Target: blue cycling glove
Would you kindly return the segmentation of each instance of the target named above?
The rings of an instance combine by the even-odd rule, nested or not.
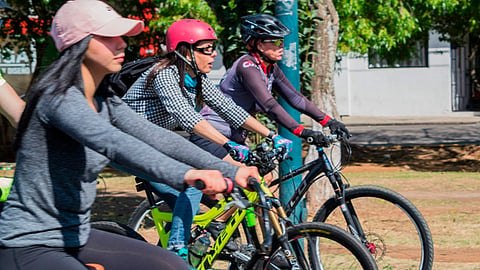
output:
[[[228,142],[223,145],[223,146],[228,152],[232,157],[234,160],[242,162],[246,161],[248,158],[250,149],[247,146],[243,145],[237,143],[232,141],[228,141]]]
[[[277,134],[272,131],[271,131],[268,137],[273,141],[273,144],[275,148],[285,147],[285,151],[284,154],[282,158],[285,159],[286,159],[291,151],[292,151],[293,143],[292,141],[285,138],[284,138],[278,134]]]

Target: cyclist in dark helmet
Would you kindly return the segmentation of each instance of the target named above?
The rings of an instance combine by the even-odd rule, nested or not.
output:
[[[292,86],[276,63],[281,60],[284,52],[284,37],[292,32],[278,20],[269,14],[258,14],[241,17],[241,34],[249,52],[237,59],[222,79],[220,83],[220,89],[226,96],[231,98],[240,106],[253,115],[261,111],[266,113],[269,117],[289,130],[298,137],[305,138],[313,138],[315,143],[322,143],[327,141],[321,132],[305,128],[291,117],[280,105],[273,96],[272,92],[283,98],[294,108],[300,112],[309,116],[322,125],[329,127],[332,132],[344,136],[351,136],[345,125],[324,113]],[[229,137],[239,141],[246,138],[246,132],[240,128],[236,128],[221,120],[216,113],[206,106],[202,109],[201,114],[216,128],[221,131]]]

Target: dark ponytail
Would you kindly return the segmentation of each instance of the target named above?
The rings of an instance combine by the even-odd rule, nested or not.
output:
[[[87,36],[87,37],[66,49],[59,56],[44,72],[34,83],[27,92],[26,97],[26,106],[19,122],[14,143],[14,149],[18,150],[22,142],[22,138],[28,126],[33,113],[39,101],[46,91],[52,87],[56,88],[49,94],[54,95],[63,95],[70,87],[74,86],[83,91],[84,91],[83,82],[81,72],[81,66],[90,40],[93,36]]]

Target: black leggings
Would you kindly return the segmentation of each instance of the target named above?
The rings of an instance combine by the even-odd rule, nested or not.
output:
[[[145,269],[149,270],[158,269],[173,269],[178,270],[189,269],[186,263],[178,256],[173,253],[159,247],[137,240],[123,236],[107,232],[92,229],[88,242],[85,246],[78,248],[54,248],[42,246],[36,246],[16,248],[0,248],[0,268],[8,270],[83,270],[87,269],[85,263],[95,263],[103,265],[106,270],[132,270]]]

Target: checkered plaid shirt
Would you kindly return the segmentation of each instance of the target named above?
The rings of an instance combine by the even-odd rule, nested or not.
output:
[[[122,99],[135,111],[142,116],[161,127],[173,130],[179,127],[188,132],[193,134],[193,127],[202,120],[204,119],[199,113],[198,107],[195,101],[196,89],[191,87],[185,87],[186,95],[182,94],[179,84],[180,77],[176,66],[172,65],[157,73],[155,78],[148,88],[145,88],[148,75],[152,68],[143,73],[139,79],[132,85]],[[234,127],[237,128],[244,124],[250,114],[234,103],[231,98],[226,97],[207,77],[202,80],[203,84],[202,89],[202,95],[204,102],[224,119]]]

